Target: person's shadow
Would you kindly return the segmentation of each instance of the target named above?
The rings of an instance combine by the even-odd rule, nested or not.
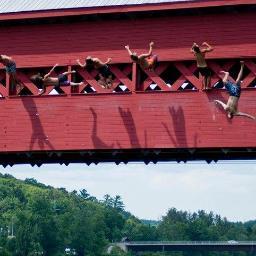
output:
[[[114,144],[113,142],[111,145],[109,145],[102,141],[98,135],[98,129],[97,118],[98,118],[96,113],[94,109],[90,107],[90,110],[92,114],[93,118],[93,122],[92,135],[91,134],[93,144],[96,150],[97,149],[104,149],[113,148]]]
[[[129,109],[125,110],[123,110],[120,106],[118,109],[121,117],[123,121],[124,126],[125,126],[127,133],[129,137],[130,143],[133,148],[135,147],[138,148],[140,147],[140,145],[138,137],[136,130],[136,128],[134,120],[131,112]]]
[[[164,128],[171,140],[173,144],[176,148],[186,148],[187,146],[187,141],[185,125],[185,119],[183,109],[179,106],[177,109],[173,107],[169,107],[169,112],[172,119],[172,123],[175,136],[175,137],[172,135],[170,130],[167,125],[167,124],[162,122],[162,124]]]
[[[29,149],[32,150],[34,149],[34,145],[37,144],[40,150],[45,150],[47,149],[54,150],[54,148],[50,141],[49,141],[47,136],[44,131],[40,118],[37,107],[34,101],[33,97],[28,96],[26,97],[21,97],[21,100],[29,116],[31,122],[32,128],[32,133],[30,141]],[[46,146],[48,147],[46,149],[45,145]]]

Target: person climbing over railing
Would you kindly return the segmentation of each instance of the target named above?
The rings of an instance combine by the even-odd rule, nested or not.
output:
[[[207,90],[211,89],[211,84],[210,86],[211,80],[211,71],[207,65],[205,58],[205,54],[208,52],[209,52],[213,51],[213,47],[206,42],[204,42],[200,48],[197,43],[193,43],[193,44],[190,50],[194,55],[196,59],[197,63],[197,68],[198,66],[199,71],[203,78],[202,83],[202,90]]]
[[[76,73],[76,71],[74,70],[65,72],[61,74],[60,74],[56,77],[52,77],[51,75],[54,70],[58,65],[57,63],[46,75],[42,76],[41,74],[37,74],[30,77],[31,81],[37,85],[38,87],[42,87],[42,91],[38,94],[41,95],[44,93],[45,93],[47,85],[48,86],[55,86],[53,87],[58,88],[61,86],[76,86],[83,85],[83,82],[77,83],[72,82],[68,80],[68,76],[66,75]]]
[[[149,47],[149,52],[144,54],[139,55],[135,52],[132,52],[130,49],[129,45],[126,45],[125,48],[128,52],[132,61],[138,63],[142,69],[149,70],[149,71],[153,71],[156,66],[158,59],[157,55],[153,55],[153,50],[154,42],[150,42]]]
[[[99,58],[94,58],[90,56],[89,56],[85,59],[85,63],[83,65],[78,58],[77,60],[76,60],[79,66],[83,68],[87,68],[88,70],[95,69],[99,71],[99,78],[98,82],[101,87],[108,89],[112,88],[113,82],[112,74],[108,65],[112,60],[111,58],[108,58],[106,62],[102,62]]]
[[[239,73],[235,82],[236,83],[232,83],[229,79],[228,81],[229,76],[229,72],[223,71],[220,73],[224,75],[222,81],[230,96],[229,97],[227,104],[226,104],[219,100],[215,100],[215,104],[220,104],[227,113],[229,118],[231,119],[235,116],[244,116],[255,120],[256,119],[254,116],[244,113],[238,111],[238,102],[240,97],[241,91],[241,81],[243,73],[244,67],[244,61],[240,61],[241,65]]]
[[[18,79],[16,71],[16,64],[12,57],[5,55],[0,55],[0,63],[4,65],[7,73],[9,74],[10,80],[11,91],[13,92],[15,89],[18,84],[22,89],[24,87],[23,83]]]

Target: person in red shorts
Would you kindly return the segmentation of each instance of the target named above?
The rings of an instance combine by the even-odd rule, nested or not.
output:
[[[136,52],[132,52],[130,49],[129,45],[126,45],[125,47],[129,54],[132,61],[138,63],[142,69],[146,70],[153,71],[156,66],[158,60],[157,55],[153,55],[152,53],[154,44],[154,42],[150,42],[149,47],[149,52],[144,54],[139,55],[138,56]]]

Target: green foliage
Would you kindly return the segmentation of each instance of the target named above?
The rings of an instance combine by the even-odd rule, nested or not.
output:
[[[245,223],[233,223],[210,212],[199,211],[195,214],[173,208],[168,211],[161,221],[140,220],[124,210],[124,205],[120,196],[112,197],[108,194],[104,196],[104,200],[100,201],[90,195],[86,189],[69,192],[63,188],[55,189],[38,182],[34,179],[27,179],[23,182],[14,178],[10,175],[0,175],[0,256],[30,256],[34,255],[57,256],[63,256],[66,248],[80,256],[97,256],[106,255],[106,246],[112,242],[118,242],[125,238],[129,241],[182,240],[221,240],[225,241],[232,240],[256,240],[256,222],[252,221]],[[152,253],[148,252],[142,255],[162,256],[165,254],[175,256],[215,256],[215,252],[203,253],[189,253],[184,252],[162,253]],[[111,251],[111,256],[131,256],[130,254],[115,248]],[[231,255],[228,253],[218,253],[218,255],[225,256]],[[244,256],[244,253],[234,253],[235,256]]]
[[[98,201],[95,197],[90,196],[88,192],[83,188],[80,192],[74,191],[68,193],[64,188],[56,189],[37,182],[35,179],[27,179],[23,182],[15,179],[9,175],[0,175],[0,255],[24,256],[31,255],[42,255],[51,256],[64,255],[65,248],[72,248],[79,256],[88,255],[95,256],[104,254],[106,245],[111,241],[120,241],[122,234],[122,230],[125,223],[125,217],[122,215],[124,206],[119,196],[114,197],[112,206]],[[13,236],[10,236],[11,226],[13,227]]]

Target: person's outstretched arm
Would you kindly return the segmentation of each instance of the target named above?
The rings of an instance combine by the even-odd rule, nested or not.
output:
[[[132,51],[130,50],[129,45],[126,45],[125,48],[128,52],[130,56],[131,54],[132,56]]]
[[[80,67],[85,68],[86,66],[86,62],[83,64],[81,63],[79,59],[76,60],[76,61]]]
[[[53,68],[45,75],[43,79],[45,79],[49,77],[54,70],[58,65],[59,64],[55,64]]]
[[[194,54],[195,53],[194,48],[197,44],[194,42],[190,49],[190,52]]]
[[[66,75],[76,73],[76,71],[74,70],[70,71],[68,71],[61,74]]]
[[[98,59],[98,60],[101,65],[105,65],[110,63],[112,60],[111,58],[108,58],[106,62],[102,62],[102,61]]]
[[[253,116],[249,114],[241,112],[238,112],[233,115],[235,116],[242,116],[247,117],[251,119],[256,120],[256,117]]]
[[[203,46],[207,47],[203,49],[202,50],[201,52],[205,53],[206,52],[210,52],[214,50],[214,49],[211,45],[206,42],[203,42],[202,46]]]
[[[138,57],[141,58],[145,58],[151,56],[152,54],[154,43],[155,42],[150,42],[149,47],[149,52],[145,54],[142,54]]]

